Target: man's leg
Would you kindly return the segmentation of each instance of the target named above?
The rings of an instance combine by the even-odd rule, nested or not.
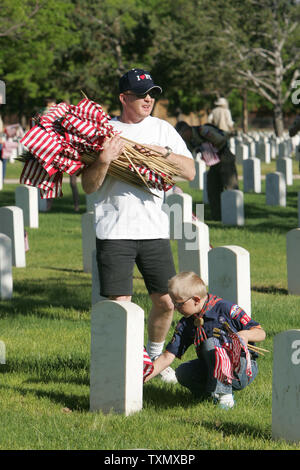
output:
[[[174,309],[173,304],[168,294],[152,294],[150,295],[152,302],[152,308],[149,314],[148,321],[148,336],[147,351],[151,359],[153,360],[162,354],[166,337],[171,325]],[[169,383],[177,383],[175,372],[171,367],[168,367],[159,374],[162,380]]]
[[[152,307],[148,319],[148,341],[147,350],[150,357],[154,357],[160,355],[163,351],[164,342],[171,325],[172,320],[173,316],[174,307],[172,302],[168,294],[161,294],[157,293],[155,294],[151,294],[150,297],[152,301]]]
[[[207,193],[210,207],[211,217],[214,220],[221,220],[221,198],[222,186],[221,182],[220,171],[221,163],[211,166],[207,174]]]
[[[169,330],[173,316],[174,306],[168,294],[168,280],[176,274],[170,243],[169,239],[156,239],[154,240],[144,240],[139,242],[139,253],[136,261],[139,269],[143,277],[152,302],[152,306],[149,313],[148,324],[148,341],[147,350],[150,357],[157,356],[162,352],[165,339]]]

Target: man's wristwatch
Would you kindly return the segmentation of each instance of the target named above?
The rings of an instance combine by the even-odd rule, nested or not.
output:
[[[168,146],[165,146],[165,148],[167,151],[167,152],[164,156],[164,158],[166,158],[172,153],[172,149]]]

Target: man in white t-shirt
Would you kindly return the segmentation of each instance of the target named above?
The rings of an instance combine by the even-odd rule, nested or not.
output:
[[[125,143],[118,135],[104,143],[104,149],[94,163],[85,169],[82,175],[82,186],[87,195],[97,191],[95,209],[97,260],[100,279],[101,295],[117,301],[130,301],[132,296],[133,270],[136,263],[143,277],[152,302],[152,308],[149,314],[148,325],[148,338],[147,351],[152,359],[162,353],[165,339],[170,327],[173,316],[174,306],[168,294],[168,281],[175,273],[175,269],[169,239],[169,223],[167,214],[162,210],[164,192],[157,189],[152,190],[153,195],[139,188],[107,175],[108,166],[121,155]],[[161,86],[155,85],[150,74],[142,69],[132,69],[120,78],[119,82],[120,100],[122,107],[121,115],[111,120],[111,125],[126,138],[161,152],[169,162],[174,162],[181,172],[182,177],[191,181],[195,175],[194,160],[182,138],[168,122],[151,116],[156,96],[162,92]],[[171,382],[176,380],[173,369],[169,368],[161,373],[164,380]]]

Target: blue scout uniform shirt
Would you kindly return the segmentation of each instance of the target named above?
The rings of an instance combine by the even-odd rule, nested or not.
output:
[[[249,317],[244,310],[237,305],[215,296],[208,294],[208,299],[203,309],[205,312],[203,316],[204,323],[203,327],[208,338],[213,337],[213,328],[222,328],[225,319],[235,333],[241,330],[248,330],[254,327],[259,327],[260,325]],[[194,323],[196,316],[192,315],[188,318],[182,317],[175,329],[172,339],[167,345],[166,350],[173,354],[180,359],[191,344],[194,344],[195,334],[197,328]],[[256,353],[254,356],[257,357]]]

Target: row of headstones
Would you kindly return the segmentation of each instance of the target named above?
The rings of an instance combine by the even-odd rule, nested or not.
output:
[[[170,224],[170,239],[177,240],[178,252],[178,263],[180,271],[193,271],[199,274],[206,284],[218,291],[218,295],[236,302],[246,309],[251,309],[250,294],[250,276],[249,253],[241,247],[231,247],[222,251],[218,248],[210,250],[209,227],[204,223],[203,210],[196,210],[199,219],[193,220],[192,205],[192,197],[187,194],[173,194],[168,195],[163,209],[168,213]],[[288,232],[286,241],[288,290],[290,294],[300,295],[300,229],[296,228]],[[97,270],[94,265],[96,244],[95,237],[93,204],[91,196],[87,205],[90,210],[82,215],[82,243],[83,271],[93,273],[93,280],[97,275]],[[243,268],[243,274],[240,280],[237,274],[240,263]],[[93,295],[97,290],[97,286],[92,292],[93,303],[99,299]],[[232,191],[224,192],[224,196],[232,196]],[[226,263],[221,261],[224,256],[228,257]],[[228,212],[232,214],[232,210],[228,203]]]
[[[258,158],[243,160],[243,191],[246,193],[252,192],[261,193],[261,182],[262,178],[261,173],[261,162]],[[196,174],[194,180],[189,183],[191,188],[196,189],[203,190],[203,202],[208,204],[207,191],[207,171],[205,162],[201,159],[200,154],[197,154],[195,161],[195,166]],[[291,158],[281,158],[276,161],[276,172],[270,174],[282,173],[285,184],[287,187],[293,185],[293,166]]]
[[[8,206],[0,207],[0,299],[10,299],[13,294],[13,283],[12,266],[19,268],[26,267],[26,248],[24,236],[24,227],[35,228],[39,228],[39,211],[45,211],[45,201],[41,199],[37,188],[24,185],[19,185],[15,191],[15,206]]]
[[[93,304],[91,318],[91,350],[90,373],[90,410],[108,413],[112,411],[127,416],[141,410],[143,406],[143,362],[144,328],[144,311],[137,305],[131,302],[120,302],[106,300]],[[300,442],[300,408],[299,404],[300,376],[300,330],[289,330],[278,334],[274,337],[272,391],[272,438],[277,439],[283,439],[289,442]]]
[[[184,193],[182,194],[170,194],[166,199],[169,208],[170,220],[170,235],[172,239],[177,239],[179,268],[181,270],[192,270],[200,273],[205,281],[210,278],[206,255],[209,245],[209,230],[203,219],[199,220],[193,221],[192,208],[192,197]],[[287,272],[288,290],[290,294],[300,295],[300,228],[296,228],[289,231],[286,236]],[[226,191],[222,194],[225,207],[228,212],[234,212],[232,208],[232,204],[227,204],[228,200],[236,191]],[[226,275],[226,269],[220,266],[220,279],[225,279]],[[210,250],[208,255],[211,256],[214,250]],[[196,213],[204,213],[196,208]],[[233,293],[229,291],[224,293],[230,295]],[[233,267],[233,273],[236,267]]]
[[[221,218],[223,224],[228,225],[244,225],[245,220],[244,215],[244,193],[261,193],[261,183],[260,160],[256,158],[243,161],[244,191],[238,190],[226,190],[221,193]],[[286,202],[287,186],[293,184],[292,165],[291,159],[283,158],[277,161],[277,167],[278,171],[266,174],[266,185],[265,194],[266,206],[277,206],[286,207]],[[203,189],[203,203],[208,205],[207,188],[207,175],[206,166],[203,161],[195,160],[196,172],[196,177],[189,185],[195,189]],[[298,198],[298,224],[300,227],[300,192]]]
[[[295,152],[300,141],[300,139],[298,135],[291,137],[286,133],[280,138],[271,133],[263,132],[254,132],[246,134],[241,133],[237,136],[229,139],[229,145],[231,150],[236,156],[237,163],[242,163],[245,159],[258,157],[262,161],[266,163],[270,163],[272,159],[290,157],[293,152]]]

